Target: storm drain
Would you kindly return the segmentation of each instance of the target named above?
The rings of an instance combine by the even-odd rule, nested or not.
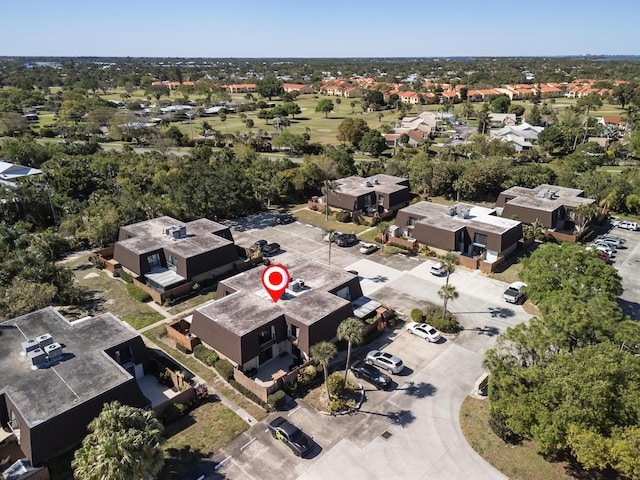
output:
[[[393,434],[388,431],[383,432],[381,435],[385,440],[389,439],[392,435]]]

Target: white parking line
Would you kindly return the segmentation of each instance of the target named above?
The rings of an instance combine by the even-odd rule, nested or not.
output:
[[[232,456],[228,456],[215,466],[214,469],[216,471],[224,465],[229,460],[233,457]]]
[[[296,413],[299,409],[300,411],[301,406],[299,406],[297,407],[290,412],[289,412],[287,416],[289,417]]]
[[[254,437],[240,448],[241,452],[242,451],[250,445],[257,439]]]

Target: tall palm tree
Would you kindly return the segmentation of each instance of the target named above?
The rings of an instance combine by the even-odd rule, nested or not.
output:
[[[326,216],[325,220],[328,221],[329,201],[329,193],[337,193],[337,185],[335,181],[327,179],[322,182],[321,191],[325,197],[325,216]]]
[[[164,453],[161,445],[163,441],[162,426],[151,411],[121,405],[116,401],[105,406],[99,416],[90,423],[88,428],[90,433],[85,437],[80,448],[75,452],[72,464],[76,480],[137,480],[153,478],[158,474],[164,464]]]
[[[344,377],[346,381],[349,366],[352,344],[359,345],[364,341],[365,327],[362,321],[353,317],[349,317],[340,323],[337,330],[337,338],[340,340],[347,340],[348,345]]]
[[[332,244],[334,240],[336,232],[336,230],[331,228],[330,228],[326,230],[325,229],[325,233],[329,243],[329,247],[328,264],[331,265],[331,254]]]
[[[389,228],[390,224],[390,222],[379,222],[376,226],[377,231],[382,235],[381,253],[384,253],[384,248],[386,241],[386,240],[385,236]]]
[[[448,286],[449,284],[449,280],[450,274],[454,272],[456,267],[459,263],[458,257],[453,254],[449,253],[439,257],[440,263],[442,264],[444,272],[446,273],[446,278],[445,285]]]
[[[331,401],[330,396],[328,382],[328,365],[337,353],[337,349],[334,344],[326,341],[322,341],[312,346],[310,350],[311,356],[313,359],[322,365],[324,373],[324,381],[328,400]]]
[[[445,320],[447,312],[447,304],[449,300],[453,300],[458,297],[458,293],[453,285],[444,285],[439,289],[438,294],[443,300],[443,321]]]

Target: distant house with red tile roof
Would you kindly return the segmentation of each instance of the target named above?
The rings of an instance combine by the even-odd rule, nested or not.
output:
[[[225,87],[228,93],[232,94],[236,93],[252,93],[256,92],[256,84],[250,84],[247,83],[243,84],[232,84]]]
[[[627,125],[626,119],[621,116],[603,116],[597,121],[603,125],[612,125],[621,130],[625,130]]]
[[[284,91],[288,93],[297,92],[303,94],[309,93],[313,93],[313,85],[300,84],[288,83],[283,83],[282,87]]]

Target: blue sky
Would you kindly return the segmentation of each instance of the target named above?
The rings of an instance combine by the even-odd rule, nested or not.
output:
[[[96,1],[86,0],[22,0],[3,2],[1,11],[0,56],[121,56],[192,57],[434,57],[457,56],[531,56],[601,54],[640,54],[640,0],[538,0],[529,2],[465,0],[452,1],[408,0],[400,2],[373,0],[326,0],[320,1],[262,0],[221,1],[217,0],[168,1],[127,0]]]

